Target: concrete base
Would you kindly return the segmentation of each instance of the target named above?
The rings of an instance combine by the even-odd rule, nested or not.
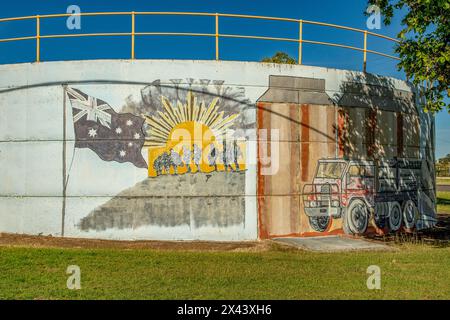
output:
[[[301,238],[297,237],[277,238],[273,239],[275,242],[297,247],[300,249],[304,249],[312,251],[325,252],[339,252],[344,251],[367,250],[393,250],[393,248],[383,244],[379,244],[360,239],[354,239],[337,236],[322,236],[318,237],[307,237]]]

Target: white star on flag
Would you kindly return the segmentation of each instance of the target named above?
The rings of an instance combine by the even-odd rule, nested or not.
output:
[[[75,90],[67,87],[67,91],[69,94],[69,98],[72,102],[72,106],[74,109],[81,110],[73,117],[75,122],[76,122],[86,115],[88,120],[97,122],[98,121],[104,126],[110,128],[111,120],[111,114],[104,110],[112,109],[109,105],[105,103],[99,104],[97,98],[89,96],[85,97]]]
[[[96,130],[92,128],[91,128],[88,133],[90,137],[95,137],[97,134],[97,130]]]

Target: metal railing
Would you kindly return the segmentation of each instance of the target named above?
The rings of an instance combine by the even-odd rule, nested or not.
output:
[[[298,64],[302,64],[303,56],[303,44],[309,44],[336,47],[348,49],[363,52],[363,71],[366,72],[367,66],[367,53],[375,54],[396,60],[400,60],[398,57],[384,53],[368,49],[368,35],[380,38],[395,43],[399,43],[396,39],[365,30],[332,24],[299,19],[233,14],[189,12],[133,12],[103,12],[71,14],[54,14],[30,16],[6,18],[0,19],[0,23],[5,22],[25,20],[35,20],[36,24],[36,35],[30,36],[0,39],[0,43],[16,41],[32,40],[36,40],[36,57],[35,62],[41,62],[41,39],[84,37],[131,36],[131,59],[135,59],[135,38],[139,36],[179,36],[210,37],[215,38],[215,59],[220,61],[219,38],[229,38],[252,39],[289,42],[298,43]],[[75,16],[131,16],[131,32],[91,33],[63,34],[41,35],[41,20]],[[197,16],[213,17],[215,22],[215,33],[148,32],[136,32],[136,16],[140,16],[153,15]],[[270,21],[280,21],[294,23],[298,29],[298,38],[288,38],[230,34],[221,34],[219,31],[219,17],[247,19],[256,19]],[[321,26],[350,31],[362,34],[363,47],[358,47],[334,43],[310,40],[304,38],[303,26],[307,24]]]

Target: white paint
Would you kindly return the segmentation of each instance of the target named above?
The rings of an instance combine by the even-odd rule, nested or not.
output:
[[[62,142],[58,141],[28,141],[24,142],[0,142],[0,196],[38,196],[53,197],[62,195]]]
[[[61,236],[61,214],[62,202],[60,197],[2,197],[0,199],[0,232],[6,232],[24,234]]]

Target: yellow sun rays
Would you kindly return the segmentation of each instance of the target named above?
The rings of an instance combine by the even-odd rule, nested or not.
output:
[[[219,112],[218,98],[213,99],[207,108],[204,101],[198,103],[196,96],[191,92],[189,92],[185,104],[178,100],[175,108],[166,97],[161,96],[162,104],[164,112],[158,111],[156,115],[152,116],[144,115],[146,121],[149,126],[148,135],[146,139],[145,146],[150,147],[165,146],[170,136],[171,130],[181,123],[190,122],[195,122],[200,123],[208,127],[213,133],[218,140],[225,135],[227,129],[232,125],[234,121],[240,114],[233,114],[225,117],[223,111]]]

